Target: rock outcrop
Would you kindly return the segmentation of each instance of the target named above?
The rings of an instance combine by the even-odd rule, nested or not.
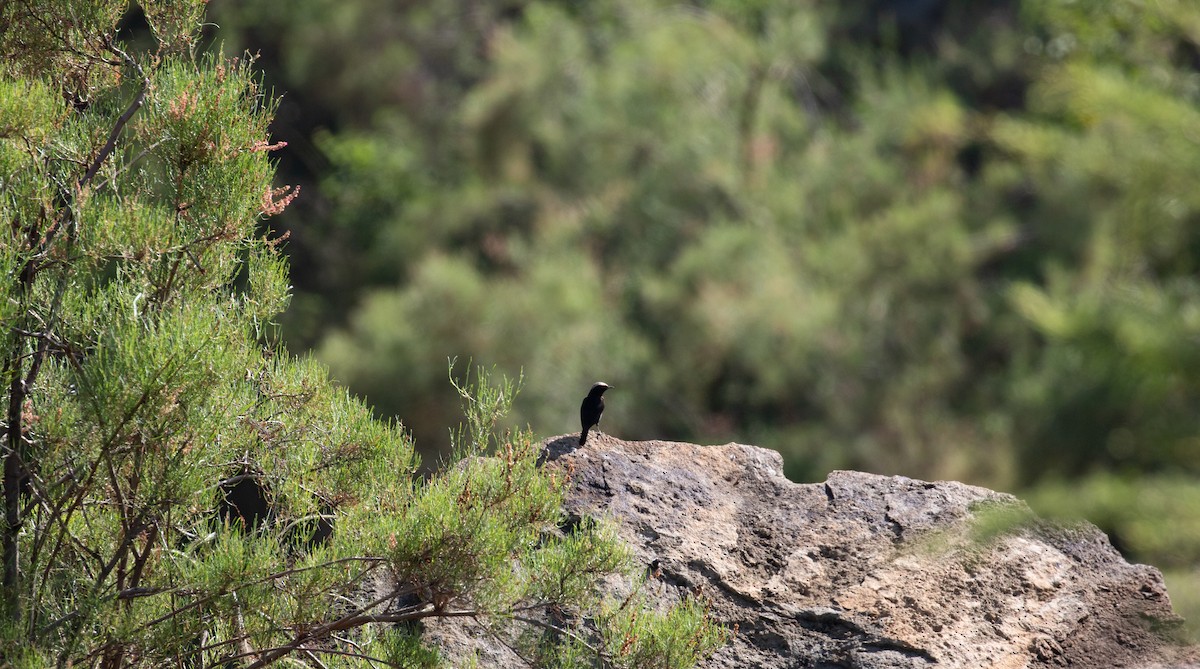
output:
[[[546,441],[546,466],[571,470],[568,512],[575,516],[606,516],[617,522],[639,559],[660,569],[653,590],[665,604],[698,590],[710,600],[713,615],[738,632],[710,662],[713,667],[1079,667],[1200,667],[1200,649],[1176,646],[1169,640],[1178,623],[1159,572],[1150,566],[1127,564],[1098,529],[1090,526],[1062,527],[1040,521],[1013,496],[955,482],[930,482],[844,471],[832,472],[824,483],[798,484],[785,479],[777,452],[740,444],[707,447],[671,442],[626,442],[598,433],[581,449],[573,435]]]

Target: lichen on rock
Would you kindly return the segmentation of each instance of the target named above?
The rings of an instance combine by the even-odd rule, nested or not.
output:
[[[901,477],[835,470],[821,483],[795,483],[785,478],[778,453],[741,443],[709,447],[663,441],[627,442],[599,433],[580,449],[573,435],[550,439],[544,443],[546,465],[572,472],[567,512],[577,517],[606,517],[617,523],[639,559],[658,567],[656,593],[666,604],[698,591],[709,599],[714,616],[737,631],[733,641],[711,660],[711,667],[877,667],[1200,666],[1200,648],[1176,646],[1170,633],[1178,624],[1160,573],[1152,567],[1127,563],[1097,528],[1086,524],[1063,526],[1042,521],[1014,496],[956,482],[927,482]]]

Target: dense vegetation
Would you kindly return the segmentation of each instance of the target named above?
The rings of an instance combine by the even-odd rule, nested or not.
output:
[[[295,600],[273,601],[261,586],[301,582],[278,562],[370,555],[383,535],[369,504],[391,494],[418,509],[437,488],[377,476],[417,468],[410,431],[429,469],[450,453],[462,398],[444,378],[447,357],[469,358],[526,381],[508,422],[548,434],[573,430],[576,402],[594,379],[614,383],[603,428],[624,437],[753,442],[783,451],[792,478],[816,481],[833,467],[970,481],[1021,493],[1046,512],[1090,516],[1132,557],[1166,568],[1175,600],[1200,618],[1200,532],[1194,511],[1200,485],[1200,6],[1191,1],[850,0],[846,2],[466,0],[403,4],[376,0],[212,0],[205,15],[201,3],[21,2],[0,4],[0,193],[4,380],[5,508],[5,639],[36,639],[28,657],[128,657],[180,632],[210,635],[209,660],[231,655],[224,643],[280,644],[280,628],[212,629],[215,618],[286,604],[297,626],[361,573],[318,570]],[[218,501],[247,479],[271,499],[271,521],[244,540]],[[330,517],[355,530],[298,559],[290,533]],[[271,154],[303,195],[270,190]],[[382,416],[328,384],[323,363]],[[198,57],[193,30],[204,19],[212,54]],[[288,302],[286,252],[295,294],[278,330],[269,324]],[[381,636],[382,652],[420,652]],[[529,435],[502,440],[525,454]]]
[[[290,231],[296,299],[283,332],[294,349],[310,348],[382,415],[400,415],[423,448],[439,449],[455,398],[442,388],[445,357],[470,356],[528,379],[514,418],[545,434],[572,431],[574,402],[596,378],[613,383],[606,428],[624,437],[751,442],[783,451],[792,477],[814,481],[834,466],[978,482],[1093,516],[1132,557],[1182,572],[1200,561],[1200,536],[1191,513],[1155,501],[1195,498],[1200,465],[1200,5],[1193,2],[857,0],[840,3],[646,0],[390,3],[379,0],[306,0],[285,5],[264,1],[213,3],[226,50],[262,49],[270,81],[287,92],[279,133],[293,140],[284,169],[315,187],[278,222]]]
[[[3,358],[3,519],[0,525],[0,667],[263,666],[286,660],[313,666],[434,666],[439,655],[421,641],[422,619],[467,616],[536,666],[690,667],[726,639],[698,599],[650,612],[638,587],[616,602],[597,595],[596,580],[619,572],[639,573],[610,527],[598,522],[566,522],[562,508],[565,481],[537,465],[538,445],[529,432],[502,432],[495,424],[513,402],[515,385],[494,376],[453,384],[466,408],[467,423],[454,436],[455,463],[427,478],[418,475],[411,439],[394,421],[377,421],[367,407],[330,381],[326,369],[310,357],[297,359],[271,343],[272,322],[290,298],[279,237],[262,232],[262,220],[286,210],[296,191],[271,186],[275,171],[268,125],[276,108],[250,59],[196,55],[205,2],[143,2],[144,35],[117,32],[126,2],[64,0],[0,3],[0,354]]]

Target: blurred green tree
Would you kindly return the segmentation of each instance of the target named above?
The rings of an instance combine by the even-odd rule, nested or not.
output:
[[[1196,468],[1196,261],[1197,102],[1200,98],[1200,9],[1188,3],[1054,3],[858,0],[827,8],[804,3],[520,2],[489,6],[463,1],[405,8],[376,21],[370,2],[326,5],[312,19],[251,2],[239,13],[271,25],[284,63],[338,49],[338,71],[284,67],[300,89],[319,89],[330,120],[312,141],[330,167],[317,175],[325,209],[293,224],[334,260],[312,275],[288,322],[298,346],[309,346],[382,414],[406,416],[419,445],[440,449],[455,397],[439,388],[441,360],[458,354],[528,373],[513,419],[543,432],[574,430],[573,403],[596,377],[616,384],[608,427],[628,437],[753,441],[784,452],[791,476],[813,479],[834,466],[964,479],[1010,489],[1110,469],[1129,474]],[[329,93],[352,85],[344,110]],[[313,37],[318,19],[340,28]]]
[[[616,385],[605,427],[625,437],[748,441],[780,449],[794,478],[815,479],[834,467],[973,481],[1056,501],[1061,480],[1122,498],[1136,480],[1170,489],[1196,485],[1200,372],[1197,363],[1200,147],[1200,7],[1193,3],[852,0],[834,5],[715,0],[682,4],[625,0],[413,3],[394,11],[360,0],[319,4],[308,14],[259,1],[215,12],[233,42],[252,43],[257,25],[270,26],[267,60],[278,57],[281,84],[321,111],[308,127],[315,208],[290,211],[300,293],[284,323],[289,342],[313,350],[383,415],[404,415],[419,445],[435,453],[449,443],[443,429],[457,401],[439,382],[442,360],[467,355],[528,378],[513,420],[547,433],[573,430],[577,398],[598,377]],[[1103,503],[1087,503],[1132,557],[1178,566],[1187,562],[1140,538],[1171,533],[1187,522],[1150,511],[1109,523]]]

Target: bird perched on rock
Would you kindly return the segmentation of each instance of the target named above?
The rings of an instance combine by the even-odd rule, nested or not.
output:
[[[580,409],[580,415],[582,430],[579,441],[580,446],[585,445],[589,430],[598,424],[604,409],[603,393],[612,386],[603,382],[595,382],[582,402]]]

